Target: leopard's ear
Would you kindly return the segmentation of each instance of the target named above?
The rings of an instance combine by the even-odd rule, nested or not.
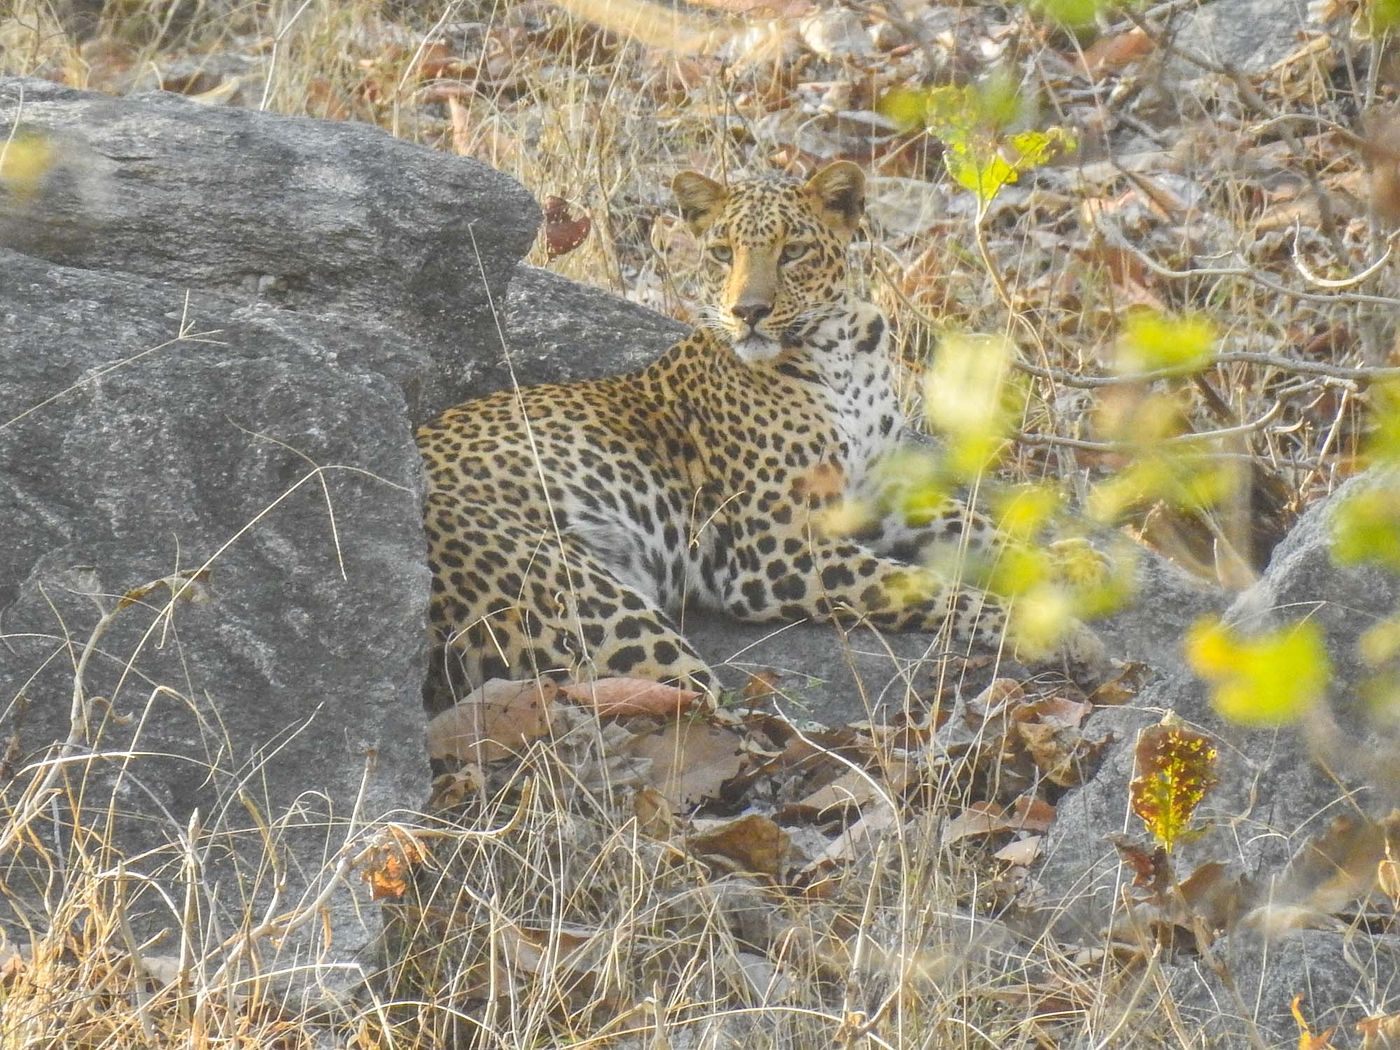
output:
[[[723,185],[695,171],[683,171],[675,176],[672,182],[672,190],[684,218],[697,234],[702,233],[716,220],[727,197],[727,193]]]
[[[810,177],[805,184],[805,190],[812,196],[827,219],[837,229],[849,234],[854,232],[864,212],[865,190],[865,177],[861,167],[849,161],[837,161],[827,165]]]

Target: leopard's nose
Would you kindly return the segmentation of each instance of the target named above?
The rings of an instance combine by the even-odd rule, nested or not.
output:
[[[731,309],[732,314],[751,328],[755,328],[762,320],[771,314],[772,306],[764,304],[747,304],[742,303],[734,305]]]

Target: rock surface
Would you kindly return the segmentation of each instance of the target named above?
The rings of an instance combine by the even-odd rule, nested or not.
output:
[[[428,581],[421,554],[420,477],[402,378],[417,352],[380,331],[245,306],[154,281],[73,269],[0,250],[0,516],[8,525],[0,557],[0,735],[16,749],[2,790],[12,806],[39,762],[69,735],[75,662],[104,612],[112,615],[82,676],[88,703],[60,782],[86,790],[63,792],[32,828],[48,842],[73,843],[73,826],[102,826],[111,804],[130,871],[154,880],[128,902],[139,928],[179,927],[153,890],[158,885],[181,901],[182,838],[197,809],[211,873],[240,872],[208,906],[210,921],[227,936],[242,922],[242,887],[270,882],[260,820],[288,875],[283,908],[323,886],[337,851],[371,822],[421,802],[426,777],[419,692]],[[154,579],[208,565],[208,600],[169,606],[168,589],[113,613],[121,595]],[[45,872],[23,852],[5,874],[7,921],[33,906]],[[332,898],[333,954],[342,957],[367,935],[349,890]],[[280,962],[306,962],[309,942],[289,938]]]
[[[534,239],[539,216],[531,196],[511,179],[473,161],[411,145],[368,125],[271,116],[248,110],[200,105],[170,94],[115,98],[67,89],[40,79],[0,79],[0,125],[44,142],[54,161],[33,194],[0,194],[0,246],[63,265],[158,278],[246,303],[261,302],[297,311],[346,314],[399,329],[429,351],[435,368],[422,377],[421,403],[412,405],[418,423],[463,398],[499,360],[499,345],[472,346],[473,335],[495,332],[491,303],[503,302],[513,267]]]
[[[1223,618],[1245,631],[1309,618],[1325,630],[1333,669],[1325,715],[1278,730],[1247,729],[1224,722],[1214,711],[1204,685],[1185,668],[1170,669],[1128,707],[1103,709],[1089,720],[1088,734],[1116,738],[1093,780],[1061,799],[1038,878],[1047,908],[1063,931],[1097,939],[1114,912],[1117,888],[1130,881],[1106,835],[1126,828],[1141,833],[1142,823],[1129,812],[1128,785],[1133,776],[1136,733],[1171,710],[1188,724],[1211,733],[1220,743],[1219,785],[1202,804],[1197,821],[1209,825],[1206,835],[1178,847],[1175,864],[1182,877],[1204,861],[1224,861],[1266,887],[1304,845],[1321,834],[1333,816],[1354,810],[1380,817],[1400,803],[1396,734],[1368,716],[1359,684],[1367,672],[1355,648],[1362,631],[1400,607],[1400,578],[1371,568],[1337,566],[1330,557],[1331,520],[1339,503],[1367,485],[1396,483],[1394,478],[1372,473],[1349,481],[1328,499],[1309,509],[1277,549],[1263,577],[1235,600]],[[1270,979],[1267,1012],[1280,1025],[1288,1020],[1288,998]],[[1311,998],[1310,1014],[1342,1009],[1348,999]],[[1312,951],[1294,943],[1291,953]]]
[[[522,386],[550,382],[569,382],[628,372],[646,365],[690,331],[678,322],[597,289],[583,286],[542,269],[522,264],[516,270],[506,299],[503,326],[515,381]],[[502,369],[485,374],[480,393],[511,386],[511,375]]]
[[[4,923],[43,922],[42,896],[58,899],[53,873],[81,871],[75,851],[98,848],[75,829],[115,821],[109,841],[131,860],[127,914],[142,932],[182,924],[163,901],[183,901],[189,822],[197,814],[201,911],[216,942],[265,909],[290,913],[323,890],[349,842],[358,850],[370,825],[420,806],[428,785],[420,698],[428,584],[421,527],[421,470],[411,428],[470,392],[500,359],[471,344],[471,333],[495,331],[490,303],[503,301],[514,265],[533,239],[538,213],[520,186],[480,165],[397,141],[376,129],[200,106],[170,95],[118,100],[31,80],[0,79],[0,120],[52,160],[34,185],[0,187],[0,505],[6,541],[0,549],[0,738],[6,742],[0,805],[14,808],[54,755],[64,757],[55,783],[68,788],[34,817],[33,830],[58,850],[43,864],[32,850],[6,853]],[[328,897],[329,946],[316,909],[300,935],[260,945],[263,966],[291,968],[328,955],[342,964],[374,931],[351,880]],[[155,579],[208,564],[208,601],[170,605],[162,587],[117,611],[120,596]],[[102,632],[82,670],[83,704],[73,707],[75,668],[97,625]]]
[[[1183,10],[1172,37],[1175,46],[1217,65],[1230,68],[1246,75],[1262,73],[1300,48],[1300,36],[1309,26],[1307,0],[1214,0]],[[1204,72],[1199,66],[1180,59],[1174,59],[1175,68],[1186,78],[1199,78]],[[1316,24],[1312,28],[1319,32],[1322,25]]]
[[[1228,1048],[1253,1046],[1251,1026],[1271,1048],[1300,1045],[1300,1032],[1290,1010],[1293,995],[1303,995],[1301,1008],[1315,1035],[1335,1027],[1338,1035],[1355,1033],[1355,1024],[1394,1002],[1400,970],[1400,936],[1300,929],[1270,943],[1257,936],[1236,933],[1216,943],[1219,959],[1230,972],[1241,997],[1237,1001],[1214,973],[1201,966],[1171,966],[1171,991],[1189,1031],[1209,1033],[1208,1047]],[[1362,1045],[1340,1037],[1336,1045]]]

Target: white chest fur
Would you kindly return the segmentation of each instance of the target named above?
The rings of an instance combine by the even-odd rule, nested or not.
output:
[[[844,466],[849,484],[860,485],[873,463],[898,443],[902,419],[890,357],[888,325],[878,309],[867,303],[855,303],[850,311],[824,322],[809,341],[814,351],[813,358],[827,390],[833,418],[845,447]]]

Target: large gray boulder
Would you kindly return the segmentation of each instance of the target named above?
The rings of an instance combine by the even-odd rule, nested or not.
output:
[[[259,302],[304,312],[350,315],[399,329],[428,351],[433,365],[410,409],[418,423],[467,396],[501,360],[494,311],[505,299],[513,267],[534,239],[540,214],[529,194],[512,179],[472,161],[405,143],[370,125],[272,116],[249,110],[201,105],[171,94],[116,98],[68,89],[40,79],[0,78],[0,128],[45,142],[54,161],[32,194],[0,194],[0,246],[65,265],[162,279],[245,303]]]
[[[510,375],[487,373],[479,389],[480,394],[511,385],[511,378],[521,386],[552,382],[570,382],[629,372],[648,364],[690,331],[686,325],[598,289],[581,285],[543,269],[521,263],[514,274],[505,303],[503,324]]]
[[[1102,710],[1090,718],[1088,734],[1115,738],[1094,778],[1061,800],[1038,879],[1048,913],[1065,934],[1077,933],[1097,944],[1114,913],[1120,887],[1132,880],[1107,837],[1126,828],[1141,833],[1142,823],[1129,812],[1128,786],[1134,775],[1134,748],[1138,732],[1171,710],[1191,726],[1210,732],[1220,743],[1219,784],[1206,798],[1196,817],[1210,829],[1202,837],[1179,846],[1173,862],[1183,878],[1205,861],[1221,861],[1265,887],[1339,814],[1382,816],[1400,803],[1396,729],[1370,712],[1361,684],[1368,672],[1355,647],[1362,631],[1400,608],[1400,577],[1372,568],[1336,565],[1331,555],[1332,521],[1341,502],[1368,485],[1396,485],[1395,476],[1376,472],[1354,479],[1307,511],[1276,550],[1263,577],[1234,601],[1223,618],[1244,631],[1310,618],[1325,630],[1333,672],[1324,713],[1278,730],[1250,729],[1223,721],[1212,708],[1206,686],[1178,662],[1129,706]],[[1287,1029],[1289,997],[1304,988],[1269,978],[1257,1001],[1259,1018]],[[1270,946],[1274,966],[1315,956],[1312,932],[1290,933],[1287,952]],[[1310,998],[1309,1015],[1342,1009],[1348,1000]],[[1355,954],[1389,959],[1394,966],[1394,945],[1356,948]],[[1267,893],[1256,900],[1245,893],[1245,908],[1267,903]],[[1399,978],[1391,968],[1380,984],[1393,985]],[[1198,974],[1195,983],[1204,989],[1211,983]],[[1302,904],[1306,901],[1278,900],[1275,905]],[[1369,970],[1361,975],[1375,982],[1379,975]],[[1242,932],[1235,945],[1249,942]]]
[[[218,939],[236,932],[254,898],[264,908],[277,881],[279,910],[292,910],[327,885],[339,854],[362,841],[370,824],[420,804],[426,777],[419,696],[428,579],[422,556],[420,467],[409,427],[404,374],[428,367],[408,341],[381,330],[246,306],[155,281],[70,268],[0,250],[0,519],[7,525],[0,558],[0,735],[11,749],[0,785],[9,830],[25,788],[45,776],[44,762],[60,759],[56,796],[29,817],[28,830],[51,851],[4,850],[5,925],[45,927],[42,900],[58,900],[64,879],[128,857],[129,916],[142,932],[183,925],[167,904],[184,899],[189,821],[198,812],[201,912]],[[343,887],[327,901],[339,961],[369,936],[352,891]],[[121,596],[153,579],[208,568],[207,601],[170,604],[171,590],[161,587],[118,611]],[[261,945],[264,960],[295,967],[325,949],[319,917],[304,937]],[[165,955],[174,946],[169,934],[149,951]],[[103,622],[88,660],[80,657]]]
[[[0,701],[0,829],[6,893],[0,919],[9,929],[43,928],[69,879],[125,864],[123,913],[142,934],[188,926],[183,900],[197,907],[205,945],[231,937],[253,916],[270,920],[248,953],[262,969],[315,975],[327,955],[340,968],[374,931],[349,863],[378,824],[419,808],[427,788],[421,697],[428,585],[421,525],[422,474],[411,428],[502,371],[495,312],[536,229],[537,209],[516,183],[475,163],[397,141],[377,129],[200,106],[170,95],[116,100],[30,80],[0,79],[0,122],[52,162],[33,185],[0,187]],[[207,566],[207,601],[171,603],[168,587],[121,600],[150,581]],[[146,951],[170,953],[170,932]]]

